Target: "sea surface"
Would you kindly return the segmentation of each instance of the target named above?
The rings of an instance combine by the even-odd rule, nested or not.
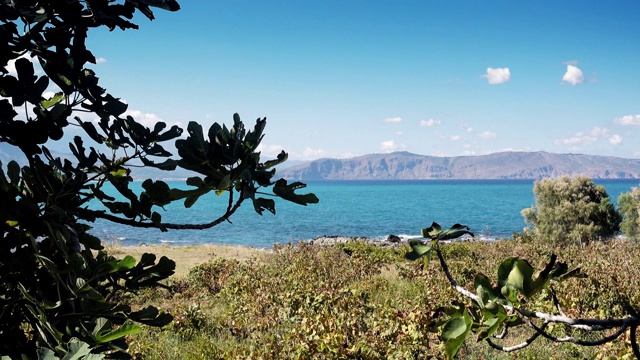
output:
[[[436,222],[445,227],[458,223],[469,226],[479,240],[509,239],[516,232],[521,232],[525,226],[521,210],[534,205],[533,180],[403,180],[399,181],[333,181],[309,182],[306,191],[315,193],[321,199],[317,205],[301,206],[276,198],[276,215],[266,212],[261,216],[256,214],[250,201],[246,201],[231,219],[231,223],[223,223],[208,230],[170,230],[166,233],[156,229],[139,229],[100,220],[93,223],[91,232],[105,241],[114,241],[124,245],[154,244],[191,245],[210,243],[241,245],[262,248],[270,248],[276,243],[285,243],[311,239],[321,236],[349,236],[385,239],[391,234],[405,238],[419,237],[420,230]],[[212,221],[223,213],[227,203],[227,196],[218,197],[213,195],[199,199],[191,208],[185,209],[181,201],[159,210],[165,222],[180,223],[204,223]],[[615,205],[619,195],[639,185],[640,180],[594,180],[595,184],[603,185]],[[169,182],[169,186],[179,187],[184,181]],[[135,183],[134,187],[140,187],[142,183]]]

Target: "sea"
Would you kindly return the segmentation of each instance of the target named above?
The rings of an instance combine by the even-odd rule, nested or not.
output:
[[[368,180],[364,181],[312,181],[299,193],[310,192],[318,196],[320,203],[302,206],[276,198],[276,215],[266,211],[261,216],[256,213],[250,201],[245,201],[230,220],[207,230],[171,230],[164,232],[157,229],[144,229],[131,227],[100,220],[90,224],[93,228],[90,232],[107,242],[115,242],[124,246],[167,244],[178,246],[205,244],[219,244],[240,245],[259,248],[272,248],[274,244],[294,243],[325,236],[365,237],[384,241],[390,234],[406,239],[419,237],[420,230],[436,222],[445,228],[457,223],[469,226],[476,239],[489,241],[512,238],[512,234],[523,231],[525,223],[520,211],[534,205],[533,180]],[[190,208],[185,208],[182,202],[175,203],[158,210],[165,222],[178,223],[207,223],[220,216],[227,205],[227,196],[217,196],[212,194],[200,199]],[[595,183],[604,187],[615,205],[619,195],[639,186],[640,179],[594,179]],[[170,186],[186,188],[183,181],[166,181]],[[133,191],[141,191],[141,182],[133,184]]]

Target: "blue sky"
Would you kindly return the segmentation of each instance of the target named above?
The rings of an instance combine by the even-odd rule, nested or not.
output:
[[[292,159],[307,160],[400,151],[439,156],[478,155],[507,150],[607,155],[632,158],[640,158],[640,44],[638,28],[640,1],[394,1],[372,0],[262,1],[181,1],[181,10],[173,14],[156,9],[156,21],[136,18],[140,31],[93,31],[88,44],[100,61],[94,68],[109,93],[128,101],[130,114],[144,122],[162,121],[185,125],[192,120],[207,126],[215,121],[229,123],[236,111],[249,126],[258,118],[267,117],[267,127],[262,152],[269,157],[284,149]]]

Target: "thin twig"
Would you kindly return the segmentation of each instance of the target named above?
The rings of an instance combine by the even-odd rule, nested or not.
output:
[[[457,291],[463,295],[467,297],[472,299],[477,302],[478,298],[476,294],[472,293],[461,286],[457,283],[451,274],[438,244],[436,242],[435,246],[436,253],[439,259],[441,267],[443,270],[447,278],[450,283],[455,289]]]
[[[553,288],[554,287],[549,286],[549,289],[552,296],[553,302],[560,315],[565,316],[567,316],[566,315],[562,309],[559,301]]]

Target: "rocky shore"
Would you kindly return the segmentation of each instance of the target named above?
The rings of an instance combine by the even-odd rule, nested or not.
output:
[[[398,247],[402,246],[405,242],[399,236],[395,235],[388,235],[387,239],[381,240],[377,239],[373,239],[365,237],[352,237],[340,236],[334,235],[336,236],[319,236],[315,238],[308,241],[308,243],[312,245],[323,246],[334,246],[337,244],[341,244],[346,243],[351,241],[360,242],[370,245],[385,248]]]

